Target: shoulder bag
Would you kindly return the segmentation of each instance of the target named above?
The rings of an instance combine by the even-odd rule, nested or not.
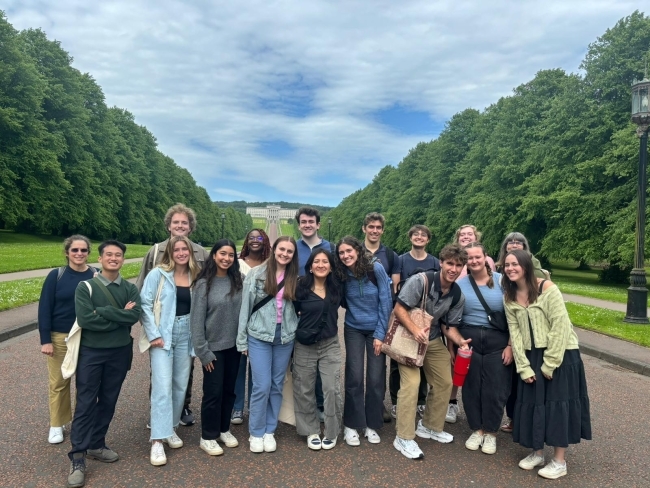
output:
[[[160,299],[162,289],[164,285],[165,280],[165,276],[161,274],[160,280],[153,304],[153,310],[154,322],[156,327],[160,327],[161,312],[162,306]],[[141,327],[138,345],[140,352],[143,353],[147,351],[150,347],[150,342],[147,337],[146,333],[143,325]]]
[[[81,329],[78,324],[76,319],[68,335],[65,340],[66,340],[67,351],[61,366],[62,377],[65,379],[71,378],[75,374],[77,367],[80,344],[81,336]],[[83,281],[88,288],[91,299],[92,297],[92,288],[88,281]]]
[[[417,341],[408,329],[401,324],[393,311],[391,314],[388,325],[388,330],[382,345],[381,351],[399,363],[411,367],[422,367],[428,344],[423,344]],[[429,281],[426,273],[420,273],[424,282],[423,294],[420,307],[409,310],[409,315],[411,319],[419,328],[423,329],[431,326],[433,319],[431,315],[426,312],[426,305],[429,289]]]
[[[509,331],[505,315],[502,311],[492,311],[487,304],[478,287],[473,277],[468,272],[468,278],[473,289],[482,306],[487,314],[488,321],[497,331],[504,333],[509,333]]]

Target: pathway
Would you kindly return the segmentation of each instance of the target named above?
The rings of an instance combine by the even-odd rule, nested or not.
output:
[[[577,303],[621,312],[625,313],[627,310],[627,305],[622,303],[615,302],[598,299],[576,295],[563,293],[564,300]],[[650,316],[650,308],[647,308],[648,316]]]
[[[9,273],[0,274],[0,282],[13,281],[13,280],[22,279],[44,277],[48,275],[51,270],[59,268],[53,268],[33,270]],[[125,264],[130,263],[139,262],[143,260],[141,256],[140,258],[133,258],[125,259]],[[98,268],[101,267],[99,263],[91,263],[90,266]]]

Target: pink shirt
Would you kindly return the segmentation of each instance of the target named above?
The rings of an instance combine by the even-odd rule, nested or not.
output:
[[[276,295],[275,300],[276,298],[277,314],[276,323],[282,323],[282,308],[283,302],[284,286]],[[284,279],[284,270],[277,278],[277,284]]]

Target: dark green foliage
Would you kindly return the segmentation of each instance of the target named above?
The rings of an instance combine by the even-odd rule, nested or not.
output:
[[[630,268],[622,267],[616,264],[611,264],[613,265],[605,266],[598,274],[598,282],[605,284],[630,284]]]
[[[129,242],[158,242],[166,237],[163,219],[167,208],[180,201],[196,210],[198,225],[192,238],[208,245],[221,237],[221,209],[211,201],[205,189],[198,186],[190,173],[158,150],[155,138],[145,127],[137,125],[128,110],[106,107],[103,92],[90,75],[81,73],[71,66],[72,59],[56,41],[49,41],[42,30],[15,31],[0,10],[0,228],[61,235],[81,233],[97,239],[113,237]],[[252,218],[226,208],[225,235],[234,240],[241,239],[252,225]]]
[[[402,253],[411,247],[406,234],[411,225],[422,222],[431,228],[433,236],[429,251],[435,253],[452,240],[456,229],[464,224],[474,224],[484,233],[483,241],[491,255],[496,257],[503,238],[510,231],[519,231],[526,235],[536,256],[546,263],[552,258],[586,262],[609,262],[627,268],[633,259],[639,141],[630,118],[630,86],[633,79],[642,77],[644,60],[650,47],[650,18],[636,12],[621,20],[591,45],[581,66],[583,74],[568,74],[559,69],[542,70],[530,81],[514,89],[512,96],[502,98],[482,112],[469,109],[454,115],[436,140],[418,144],[396,167],[384,167],[368,186],[350,195],[328,214],[333,220],[333,233],[337,238],[350,233],[361,237],[362,216],[371,211],[383,212],[387,220],[384,242]]]

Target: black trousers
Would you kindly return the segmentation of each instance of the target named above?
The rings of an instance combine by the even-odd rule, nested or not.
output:
[[[131,343],[126,346],[115,348],[92,348],[84,346],[80,346],[76,376],[76,387],[77,391],[76,402],[70,437],[72,447],[69,456],[71,460],[74,453],[84,452],[88,449],[98,449],[106,446],[105,437],[114,414],[121,387],[132,362],[133,348]]]
[[[220,351],[212,351],[216,358],[212,363],[214,369],[210,372],[203,370],[203,395],[201,407],[201,418],[202,438],[206,440],[217,440],[222,433],[230,430],[231,413],[236,399],[235,388],[241,355],[234,347]]]
[[[189,377],[188,380],[188,385],[186,391],[184,406],[184,410],[185,408],[189,409],[191,401],[192,394],[193,378],[194,368],[195,362],[193,357],[192,360]]]
[[[508,342],[509,335],[490,328],[465,326],[458,330],[465,339],[471,338],[473,353],[469,369],[462,390],[463,405],[470,428],[474,431],[481,429],[491,433],[498,432],[503,415],[503,410],[511,390],[512,363],[506,367],[503,363],[502,354]]]
[[[397,395],[400,388],[400,376],[398,364],[392,357],[389,364],[389,388],[392,405],[397,405]],[[426,405],[426,400],[428,389],[427,381],[424,372],[423,368],[420,368],[420,384],[418,394],[417,406]]]
[[[518,381],[520,377],[519,373],[516,372],[516,368],[514,366],[512,369],[511,387],[511,391],[506,403],[506,414],[509,419],[514,419],[514,414],[515,406],[517,398],[518,386]]]

